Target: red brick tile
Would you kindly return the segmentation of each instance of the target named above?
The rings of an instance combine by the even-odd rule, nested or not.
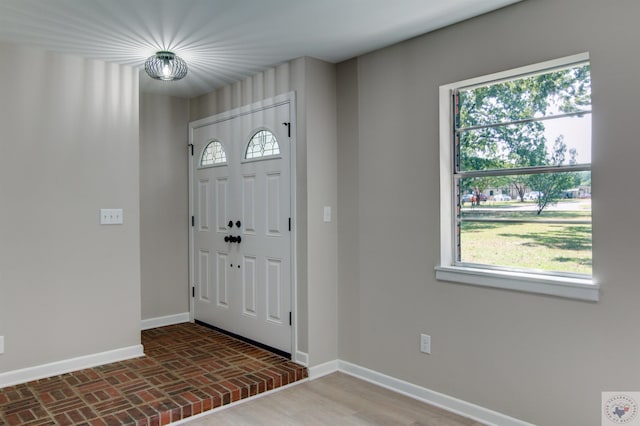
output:
[[[202,404],[203,406],[203,410],[201,411],[208,411],[215,407],[213,404],[213,398],[210,398],[203,400]]]
[[[121,426],[121,424],[120,420],[116,417],[112,415],[107,415],[103,417],[102,416],[102,420],[106,423],[107,426]]]
[[[67,417],[68,417],[72,420],[73,424],[78,424],[83,422],[90,418],[96,417],[95,416],[95,415],[92,411],[89,416],[85,415],[88,414],[86,408],[87,407],[82,407],[79,409],[73,410],[66,412]]]
[[[182,409],[183,408],[179,407],[171,410],[171,421],[174,422],[180,420],[182,420]]]
[[[65,424],[101,426],[130,424],[157,426],[191,416],[307,377],[307,369],[271,353],[211,330],[191,323],[143,331],[142,338],[147,356],[70,373],[21,385],[0,389],[0,426]]]
[[[21,421],[26,422],[32,421],[37,419],[36,417],[31,410],[24,410],[17,413]]]
[[[182,406],[182,417],[180,418],[184,418],[189,417],[193,415],[191,403],[186,405]]]
[[[149,422],[148,425],[151,426],[159,426],[160,422],[160,416],[158,415],[156,415],[149,418]]]
[[[141,419],[144,419],[146,423],[146,416],[141,410],[136,407],[135,407],[126,411],[130,418],[134,419],[139,423]]]
[[[52,402],[48,404],[44,404],[47,410],[54,414],[62,413],[68,411],[79,409],[85,406],[87,404],[79,397],[74,395],[70,398]]]
[[[134,425],[136,422],[136,420],[130,416],[128,412],[124,411],[119,411],[121,412],[114,413],[113,416],[117,419],[119,423],[117,424],[122,425]]]
[[[141,401],[146,402],[148,402],[159,399],[163,396],[162,392],[160,392],[154,389],[147,389],[149,390],[144,390],[136,393],[135,395],[139,397]]]
[[[94,405],[94,409],[101,415],[113,414],[127,409],[132,408],[132,404],[124,398],[115,399],[106,401]]]
[[[14,414],[8,414],[4,416],[6,420],[9,425],[15,425],[19,424],[20,420],[19,416],[17,414],[13,413]]]
[[[171,412],[169,411],[165,411],[160,414],[160,425],[166,425],[170,423],[171,421]]]
[[[76,424],[73,420],[69,418],[66,414],[62,413],[63,414],[59,414],[54,417],[57,424],[61,426],[68,426]]]
[[[151,418],[157,415],[158,411],[154,406],[150,405],[143,404],[136,407],[142,414],[140,414],[144,417]]]

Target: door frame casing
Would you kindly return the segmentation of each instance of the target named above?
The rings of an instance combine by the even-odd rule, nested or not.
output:
[[[292,315],[291,336],[291,357],[295,360],[298,346],[297,337],[297,312],[297,250],[296,243],[297,239],[296,186],[296,100],[295,91],[279,95],[190,122],[189,127],[189,139],[187,149],[187,156],[189,175],[189,215],[188,219],[189,233],[189,275],[188,284],[189,314],[190,323],[195,321],[195,305],[192,290],[195,286],[194,229],[191,218],[195,216],[193,186],[194,169],[193,164],[198,152],[192,152],[194,130],[199,128],[233,119],[237,117],[286,104],[289,104],[290,133],[289,141],[290,145],[289,157],[290,187],[290,209],[291,221],[290,244],[290,284],[291,288],[290,295],[291,299],[290,303]]]

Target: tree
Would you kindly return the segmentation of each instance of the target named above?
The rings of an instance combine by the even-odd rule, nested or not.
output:
[[[535,119],[554,114],[584,111],[590,108],[590,72],[588,64],[551,72],[459,91],[456,120],[458,143],[458,163],[461,171],[524,168],[557,164],[567,156],[566,143],[557,141],[551,149],[547,146],[544,122]],[[570,179],[551,178],[549,174],[544,177],[533,175],[518,175],[515,169],[513,175],[508,176],[511,185],[515,187],[522,202],[527,188],[532,188],[534,184],[549,188],[548,194],[538,207],[540,212],[558,197],[558,188],[565,185]],[[505,177],[482,178],[496,180],[486,185],[496,187],[503,183]],[[576,153],[568,153],[575,159]]]
[[[532,189],[540,193],[536,200],[537,206],[537,214],[540,215],[544,208],[549,205],[554,204],[563,196],[565,190],[572,188],[576,185],[577,177],[575,173],[567,172],[559,173],[535,174],[529,176],[529,184]],[[553,151],[547,163],[554,165],[563,165],[565,161],[565,156],[567,149],[562,135],[555,140]],[[570,152],[570,157],[569,164],[575,164],[577,154],[573,148]]]

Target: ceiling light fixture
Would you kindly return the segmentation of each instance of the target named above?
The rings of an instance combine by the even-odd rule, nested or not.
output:
[[[148,58],[145,62],[145,71],[151,78],[166,81],[180,80],[186,76],[188,69],[185,61],[171,52],[167,51],[158,51],[156,54]]]

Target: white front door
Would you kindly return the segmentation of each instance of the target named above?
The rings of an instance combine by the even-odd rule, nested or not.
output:
[[[192,273],[194,288],[194,313],[195,319],[288,353],[292,353],[290,316],[291,308],[291,237],[290,228],[291,208],[290,139],[288,131],[290,123],[290,103],[283,103],[234,115],[226,119],[192,129],[192,210],[194,214],[192,261]]]

